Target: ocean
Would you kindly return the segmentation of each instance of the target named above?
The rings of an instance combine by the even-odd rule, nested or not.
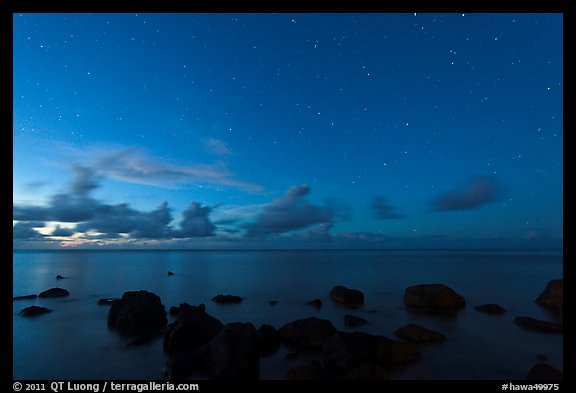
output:
[[[205,303],[207,312],[223,322],[252,322],[257,329],[264,322],[278,328],[287,322],[312,316],[330,320],[340,331],[359,331],[395,338],[394,331],[408,323],[415,323],[440,332],[448,339],[443,343],[420,345],[421,358],[418,362],[397,368],[390,379],[524,379],[530,368],[544,355],[552,366],[563,370],[563,336],[524,330],[513,323],[515,317],[522,315],[561,323],[562,317],[539,306],[534,301],[550,280],[563,277],[563,256],[561,251],[442,250],[345,250],[211,251],[67,251],[13,251],[13,296],[35,294],[53,287],[63,287],[71,292],[66,298],[13,301],[13,379],[52,379],[61,380],[84,379],[164,379],[163,368],[168,358],[163,351],[161,338],[143,346],[126,346],[130,339],[107,327],[108,306],[96,305],[99,298],[120,297],[125,291],[145,289],[160,296],[166,308],[186,302],[195,305]],[[403,304],[404,289],[410,285],[441,283],[449,286],[466,298],[466,308],[451,317],[419,312],[405,308]],[[282,346],[275,354],[261,358],[261,379],[282,379],[289,368],[306,362],[317,355],[307,354],[295,359],[285,359],[288,349]],[[330,302],[328,293],[337,284],[364,291],[366,304],[355,310]],[[17,314],[30,304],[51,308],[53,312],[33,318],[22,317]],[[502,315],[488,315],[475,310],[473,306],[496,302],[508,311]],[[245,298],[241,304],[221,305],[210,301],[216,294],[232,294]],[[343,319],[344,314],[359,315],[370,322],[361,328],[346,328]],[[313,308],[306,303],[317,298],[323,301],[322,309]],[[56,275],[62,275],[66,279],[56,281]]]

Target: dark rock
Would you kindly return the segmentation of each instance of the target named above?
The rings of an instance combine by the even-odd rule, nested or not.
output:
[[[299,358],[301,356],[296,352],[290,352],[286,354],[284,358],[286,360],[294,360]]]
[[[354,289],[350,289],[343,286],[336,286],[331,290],[329,295],[331,299],[338,302],[349,305],[358,304],[364,304],[364,295],[361,291]]]
[[[62,277],[64,276],[58,274],[56,277],[57,280],[63,279],[66,277]]]
[[[326,369],[341,374],[346,374],[358,367],[368,364],[375,364],[384,367],[389,367],[396,364],[407,363],[420,359],[420,355],[416,348],[415,344],[392,340],[383,336],[379,336],[358,332],[351,333],[337,332],[325,342],[323,349],[324,359],[324,365]]]
[[[180,307],[176,306],[171,306],[169,310],[169,314],[172,316],[176,316],[179,315],[180,311]]]
[[[563,372],[560,370],[546,363],[538,363],[530,369],[526,379],[529,380],[563,380]]]
[[[496,304],[483,304],[485,305],[480,305],[475,307],[476,310],[482,312],[492,314],[502,314],[506,312],[506,310],[500,306]]]
[[[103,299],[99,299],[97,303],[99,305],[111,305],[120,300],[121,299],[115,298],[101,298]]]
[[[563,309],[563,279],[558,279],[549,281],[546,287],[536,300],[536,304],[537,303],[542,306],[554,309]]]
[[[293,367],[288,370],[285,375],[285,380],[327,380],[336,379],[337,376],[318,365],[314,364],[310,365],[301,365]]]
[[[27,317],[33,317],[47,313],[52,312],[52,310],[48,309],[48,308],[36,306],[29,306],[20,311],[19,315]]]
[[[153,293],[143,290],[138,291],[133,291],[125,292],[120,300],[113,302],[108,314],[108,322],[109,326],[128,333],[135,333],[146,330],[159,329],[165,326],[167,322],[166,312],[160,298]]]
[[[251,323],[237,323],[226,324],[212,340],[196,351],[186,351],[170,359],[165,369],[169,378],[174,379],[184,378],[194,372],[202,372],[214,379],[223,380],[255,380],[259,378],[259,353],[257,331]]]
[[[540,361],[540,362],[544,362],[548,360],[547,356],[546,356],[543,354],[537,354],[536,357],[536,359]]]
[[[272,326],[267,324],[263,324],[257,331],[259,343],[260,351],[261,355],[267,355],[273,353],[279,349],[280,343],[280,336],[277,329]]]
[[[408,287],[405,292],[404,303],[406,306],[424,309],[442,311],[442,310],[451,311],[465,307],[465,300],[462,296],[458,294],[452,289],[442,284],[422,284]]]
[[[401,328],[397,329],[395,333],[398,336],[406,340],[420,343],[429,342],[442,342],[446,340],[442,334],[432,330],[410,323]]]
[[[345,326],[352,327],[359,327],[364,325],[368,322],[366,320],[360,317],[347,314],[347,315],[344,316],[344,322]]]
[[[319,299],[316,299],[309,301],[307,304],[315,308],[321,308],[322,306],[322,301]]]
[[[211,299],[217,303],[222,304],[228,304],[241,303],[243,299],[241,297],[233,295],[225,295],[219,294],[214,297]]]
[[[343,377],[346,380],[389,380],[389,375],[388,371],[384,368],[378,365],[374,364],[367,364],[354,369]]]
[[[62,297],[69,296],[70,292],[65,289],[61,288],[52,288],[47,290],[40,293],[39,296],[41,298],[47,298]]]
[[[310,318],[297,320],[286,324],[279,329],[280,337],[287,343],[310,349],[321,348],[326,340],[337,331],[330,321],[313,317]]]
[[[187,349],[192,350],[196,350],[205,344],[217,335],[224,325],[221,322],[207,313],[203,304],[198,307],[184,303],[180,305],[177,320],[173,323],[167,326],[164,337],[164,349],[170,354]]]
[[[153,341],[154,337],[152,334],[148,333],[141,335],[127,344],[127,347],[136,346],[138,346],[148,344]]]
[[[167,274],[169,276],[173,276],[174,274],[174,272],[170,271],[168,271]]]
[[[13,301],[16,300],[20,300],[35,299],[39,296],[35,294],[32,295],[28,295],[18,296],[13,297]]]
[[[277,304],[279,302],[276,300],[272,300],[268,303],[273,306]]]
[[[563,334],[563,325],[562,325],[547,321],[535,319],[530,317],[523,316],[521,317],[517,317],[514,321],[517,325],[529,330],[547,333],[552,333]]]

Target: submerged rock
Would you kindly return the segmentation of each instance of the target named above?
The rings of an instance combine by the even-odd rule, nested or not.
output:
[[[61,288],[52,288],[47,290],[40,293],[39,296],[41,298],[47,298],[62,297],[69,296],[70,292],[65,289]]]
[[[267,324],[263,324],[257,331],[259,343],[260,351],[261,355],[267,355],[273,353],[278,350],[281,341],[279,333],[277,329],[272,326]]]
[[[359,327],[364,325],[368,322],[366,320],[360,317],[348,314],[344,316],[344,322],[345,326],[352,327]]]
[[[276,300],[272,300],[268,303],[273,306],[277,304],[279,302]]]
[[[321,308],[322,306],[322,301],[319,299],[316,299],[309,301],[307,304],[315,308]]]
[[[361,291],[354,289],[350,289],[343,286],[338,285],[331,290],[329,295],[332,300],[348,305],[363,304],[364,302],[364,295]]]
[[[490,314],[503,314],[507,311],[504,308],[496,304],[483,304],[485,305],[480,305],[475,307],[476,310],[482,312]]]
[[[22,300],[35,299],[39,296],[35,294],[32,295],[27,295],[17,296],[13,297],[13,301],[16,300]]]
[[[279,329],[280,336],[285,342],[299,346],[304,348],[319,349],[323,346],[325,341],[337,331],[330,321],[313,317],[310,318],[297,320],[286,324]]]
[[[99,305],[111,305],[116,302],[120,300],[121,299],[115,298],[101,298],[103,299],[99,299],[97,303]]]
[[[404,304],[409,307],[440,311],[453,311],[465,307],[465,299],[451,288],[441,284],[423,284],[419,285],[411,286],[406,289],[404,299]]]
[[[173,276],[174,274],[174,272],[170,271],[168,271],[167,274],[169,276]]]
[[[219,294],[214,297],[211,299],[215,302],[221,304],[231,304],[240,303],[244,300],[240,296],[230,295],[225,295]]]
[[[563,309],[563,279],[558,279],[549,281],[546,287],[536,300],[536,304],[537,303],[542,306],[553,309]]]
[[[164,336],[164,349],[170,354],[187,349],[192,350],[196,350],[216,336],[223,327],[222,322],[205,312],[205,308],[203,304],[198,307],[184,303],[179,306],[179,313],[175,322],[167,326]]]
[[[165,308],[158,296],[153,293],[143,290],[138,291],[133,291],[125,292],[120,300],[113,302],[108,314],[108,324],[112,327],[128,333],[133,333],[145,330],[150,330],[162,328],[166,325],[167,321]]]
[[[440,333],[423,327],[415,324],[410,323],[396,330],[395,334],[401,338],[410,341],[421,343],[442,342],[446,340],[444,336]]]
[[[413,362],[420,358],[420,354],[417,350],[415,344],[397,341],[383,336],[379,336],[358,332],[351,333],[337,332],[326,341],[323,347],[324,365],[326,369],[341,374],[346,374],[350,372],[354,369],[369,364],[374,364],[384,367],[389,367],[397,364]]]
[[[563,380],[563,372],[560,370],[546,363],[538,363],[530,369],[526,379],[529,380]]]
[[[33,317],[47,313],[52,312],[52,310],[44,307],[34,306],[29,306],[20,311],[19,315],[27,317]]]
[[[56,277],[57,280],[63,279],[66,277],[62,277],[64,276],[58,274]]]
[[[520,316],[522,317],[517,317],[514,321],[517,325],[529,330],[547,333],[563,334],[563,325],[547,321],[535,319],[530,317],[524,316]]]

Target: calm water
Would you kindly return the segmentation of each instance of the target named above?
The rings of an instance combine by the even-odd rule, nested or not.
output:
[[[95,304],[99,298],[121,296],[124,291],[143,289],[159,294],[166,308],[185,302],[192,304],[207,303],[207,312],[224,322],[252,322],[256,327],[265,322],[278,328],[287,322],[311,316],[329,319],[339,331],[353,331],[343,325],[343,316],[347,313],[361,316],[371,322],[359,331],[393,337],[396,329],[410,321],[441,332],[448,338],[445,343],[421,346],[422,359],[397,371],[393,379],[523,379],[539,354],[545,355],[553,366],[563,369],[563,336],[530,332],[519,328],[512,322],[516,316],[525,315],[558,322],[558,316],[551,315],[533,302],[549,280],[562,277],[562,254],[557,252],[460,251],[90,251],[40,252],[22,251],[13,253],[13,295],[33,294],[57,286],[68,289],[71,294],[68,298],[13,301],[14,379],[164,379],[162,369],[167,359],[163,353],[161,339],[145,346],[125,348],[129,339],[108,330],[106,322],[108,307]],[[467,299],[467,308],[452,318],[428,315],[406,310],[401,303],[406,286],[422,283],[445,283]],[[261,359],[261,379],[282,379],[288,368],[306,362],[306,355],[296,360],[285,360],[286,349],[282,347],[275,355]],[[355,311],[329,302],[328,293],[335,284],[361,289],[365,294],[365,306]],[[20,309],[33,304],[49,307],[52,313],[29,319],[18,316]],[[485,303],[498,303],[509,311],[502,316],[494,316],[476,312],[473,307]],[[239,295],[246,299],[239,305],[217,305],[209,300],[218,293]],[[324,304],[320,311],[305,304],[316,298],[322,299]],[[58,273],[68,278],[58,281],[54,278]],[[273,298],[280,302],[274,306],[268,304]],[[167,277],[168,270],[175,272],[175,276]]]

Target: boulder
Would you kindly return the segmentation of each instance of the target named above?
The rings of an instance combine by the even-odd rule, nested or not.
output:
[[[64,276],[58,274],[56,277],[57,280],[63,279],[66,277],[62,277]]]
[[[307,304],[315,308],[321,308],[322,306],[322,301],[319,299],[316,299],[309,301]]]
[[[422,284],[408,287],[405,292],[404,301],[405,306],[436,311],[454,311],[459,309],[465,307],[465,299],[451,288],[441,284]]]
[[[364,325],[368,322],[366,320],[360,317],[348,314],[344,316],[344,322],[345,326],[350,327],[359,327]]]
[[[241,303],[243,299],[241,297],[233,295],[225,295],[219,294],[214,297],[211,299],[215,302],[221,304],[230,304]]]
[[[313,317],[310,318],[297,320],[286,324],[279,329],[280,336],[286,343],[295,345],[303,348],[316,349],[321,349],[325,341],[337,331],[330,321]]]
[[[272,326],[267,324],[263,324],[257,331],[260,350],[261,355],[267,355],[275,352],[279,348],[281,340],[277,329]]]
[[[168,354],[172,354],[184,350],[196,350],[205,344],[217,335],[224,325],[221,322],[207,313],[203,304],[198,307],[184,303],[180,305],[178,316],[175,322],[167,326],[164,336],[164,348]]]
[[[395,334],[401,338],[410,341],[420,343],[442,342],[446,340],[442,334],[437,332],[420,326],[415,324],[410,323],[396,330]]]
[[[29,306],[20,311],[19,315],[27,317],[33,317],[48,313],[53,311],[49,309],[44,307],[34,306]]]
[[[389,375],[388,371],[384,368],[378,365],[374,364],[367,364],[354,369],[344,376],[344,380],[389,380]]]
[[[563,325],[547,321],[535,319],[530,317],[523,316],[515,318],[514,322],[519,326],[529,330],[547,333],[563,334]]]
[[[361,291],[354,289],[350,289],[340,285],[335,287],[331,290],[329,295],[331,299],[337,302],[342,303],[347,305],[364,304],[364,295]]]
[[[272,300],[268,303],[273,306],[277,304],[279,302],[276,300]]]
[[[358,332],[349,333],[341,332],[337,332],[325,342],[323,347],[324,365],[327,370],[333,371],[339,374],[348,374],[354,369],[369,364],[374,364],[384,367],[390,367],[396,364],[409,363],[419,359],[420,355],[416,348],[415,344],[392,340],[383,336],[379,336]]]
[[[493,314],[503,314],[507,311],[504,308],[496,304],[485,304],[474,307],[476,310],[484,313]]]
[[[121,299],[115,298],[101,298],[103,299],[99,299],[97,303],[99,305],[111,305],[116,302],[120,300]]]
[[[286,380],[328,380],[335,379],[338,377],[332,373],[328,371],[323,369],[320,365],[314,364],[309,365],[299,365],[291,368],[286,372],[285,377]]]
[[[41,298],[49,298],[62,297],[69,296],[70,292],[65,289],[61,288],[52,288],[47,290],[40,293],[39,296]]]
[[[167,274],[169,276],[173,276],[174,274],[174,272],[170,271],[168,271]]]
[[[184,378],[195,372],[201,372],[211,378],[221,380],[255,380],[259,378],[259,353],[257,331],[251,323],[227,323],[214,338],[196,351],[185,351],[170,359],[165,369],[170,379],[177,379]]]
[[[112,304],[108,314],[108,322],[109,326],[127,333],[138,333],[138,332],[162,328],[166,325],[167,321],[165,308],[158,296],[153,293],[143,290],[138,291],[133,291],[125,292],[121,299]]]
[[[563,279],[558,279],[549,281],[546,287],[536,300],[536,304],[537,303],[542,306],[553,309],[563,309]]]
[[[563,372],[560,370],[546,363],[538,363],[530,369],[526,379],[529,380],[563,380]]]
[[[35,294],[32,295],[27,295],[17,296],[13,297],[13,301],[16,300],[22,300],[35,299],[39,296]]]

